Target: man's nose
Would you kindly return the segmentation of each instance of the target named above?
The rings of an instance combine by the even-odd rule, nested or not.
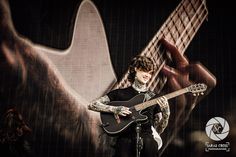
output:
[[[150,77],[150,75],[149,74],[145,74],[146,77]]]

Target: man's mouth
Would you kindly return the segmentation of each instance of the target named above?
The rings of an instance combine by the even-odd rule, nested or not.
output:
[[[143,77],[144,80],[147,80],[149,78],[147,77]]]

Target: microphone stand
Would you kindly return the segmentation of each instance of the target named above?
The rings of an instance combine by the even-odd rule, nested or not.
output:
[[[141,128],[141,124],[140,123],[136,123],[136,157],[140,157],[140,153],[142,148],[143,148],[143,140],[140,136]]]

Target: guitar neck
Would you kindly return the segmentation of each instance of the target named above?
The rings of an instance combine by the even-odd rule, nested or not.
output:
[[[149,101],[147,101],[143,103],[136,105],[134,107],[136,110],[137,111],[143,110],[149,107],[157,104],[157,100],[161,98],[159,97],[154,99],[153,99]],[[186,93],[190,91],[188,89],[187,87],[182,89],[181,89],[177,91],[164,95],[167,99],[170,99]]]
[[[156,64],[156,69],[154,72],[152,79],[148,85],[149,89],[153,91],[155,89],[156,92],[159,93],[163,87],[166,81],[166,77],[163,77],[158,75],[160,71],[165,64],[167,59],[165,50],[161,50],[161,46],[159,42],[162,37],[163,37],[168,41],[176,46],[181,53],[184,53],[194,36],[196,34],[204,20],[205,20],[208,14],[208,10],[207,10],[205,0],[182,0],[176,8],[161,27],[160,29],[154,36],[149,43],[143,50],[139,55],[144,55],[149,57],[153,59]],[[128,80],[128,70],[123,77],[112,89],[123,88],[130,86],[130,82]]]
[[[182,0],[175,10],[174,10],[166,21],[144,50],[142,54],[153,58],[156,64],[157,69],[154,73],[153,77],[148,86],[150,90],[154,90],[158,93],[160,92],[165,84],[166,80],[167,80],[165,76],[160,76],[158,75],[163,66],[165,65],[167,60],[167,55],[166,49],[162,50],[159,42],[161,38],[165,37],[164,38],[171,43],[176,46],[179,52],[183,54],[192,40],[194,36],[197,32],[201,25],[208,15],[208,11],[206,7],[206,4],[204,0]]]

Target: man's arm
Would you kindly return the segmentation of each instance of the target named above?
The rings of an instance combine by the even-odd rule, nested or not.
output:
[[[154,117],[154,127],[160,135],[163,132],[166,127],[167,127],[170,114],[170,111],[168,102],[166,98],[164,97],[162,97],[162,99],[158,101],[159,107],[160,105],[161,112],[155,114]]]
[[[115,106],[107,105],[110,101],[109,97],[106,95],[104,96],[99,98],[92,102],[88,105],[88,109],[91,110],[101,112],[106,112],[113,113],[117,115],[125,116],[131,113],[131,112],[128,107],[120,106]]]

